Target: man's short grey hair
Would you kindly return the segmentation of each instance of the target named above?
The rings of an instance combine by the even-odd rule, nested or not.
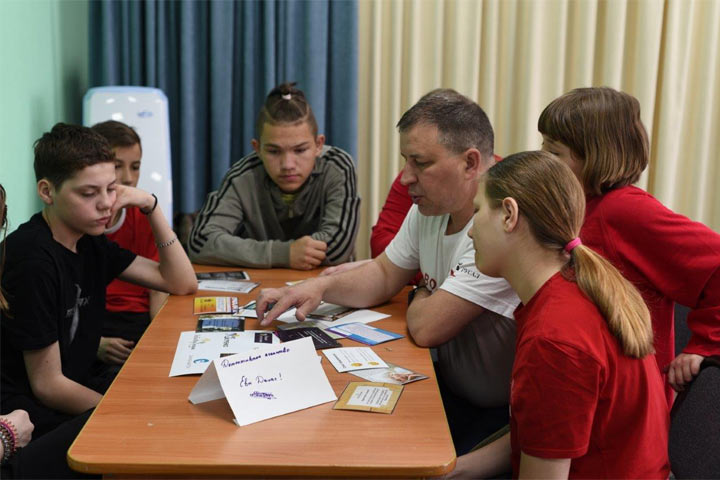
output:
[[[415,126],[422,124],[434,126],[439,130],[439,143],[454,153],[461,153],[470,148],[477,148],[487,162],[492,158],[494,146],[494,133],[488,117],[479,105],[470,99],[452,89],[436,89],[423,96],[418,102],[405,112],[397,124],[400,133],[406,132]]]

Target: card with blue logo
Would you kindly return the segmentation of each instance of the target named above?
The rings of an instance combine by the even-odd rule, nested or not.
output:
[[[193,374],[202,374],[213,360],[219,358],[225,353],[234,354],[240,353],[269,344],[280,344],[279,340],[271,331],[247,330],[238,332],[234,331],[200,332],[191,331],[181,332],[177,348],[169,376],[173,376]]]
[[[369,345],[375,345],[400,338],[404,338],[404,335],[399,334],[371,326],[361,323],[350,323],[338,326],[330,327],[327,330],[347,338]]]

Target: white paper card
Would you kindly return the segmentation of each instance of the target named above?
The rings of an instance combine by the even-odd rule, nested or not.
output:
[[[323,355],[327,358],[336,369],[340,373],[357,370],[373,368],[387,367],[387,365],[370,347],[346,347],[342,348],[337,348],[322,350]]]
[[[389,317],[390,315],[366,309],[358,310],[340,318],[334,321],[323,321],[326,326],[330,327],[344,325],[350,323],[362,323],[366,324]]]
[[[389,388],[376,386],[358,386],[347,403],[348,405],[357,406],[373,407],[377,408],[386,406],[391,398],[393,392]]]
[[[248,293],[260,284],[258,283],[248,281],[228,280],[208,279],[210,280],[198,280],[198,290],[218,291],[242,293]]]
[[[219,359],[215,359],[190,393],[189,400],[195,404],[219,398],[226,397],[235,416],[236,423],[241,426],[336,400],[337,398],[318,359],[311,337],[306,337],[279,345],[267,345],[251,351]]]
[[[358,310],[334,321],[330,321],[318,320],[326,327],[343,325],[349,323],[370,323],[385,318],[390,317],[390,315],[370,310],[364,309],[362,310]],[[293,323],[298,322],[297,318],[295,317],[296,309],[292,308],[285,312],[278,317],[277,320],[286,323]]]
[[[174,376],[203,373],[214,359],[219,358],[224,354],[234,354],[243,352],[268,343],[279,344],[279,340],[271,331],[248,330],[241,332],[203,332],[187,331],[181,333],[169,376]]]

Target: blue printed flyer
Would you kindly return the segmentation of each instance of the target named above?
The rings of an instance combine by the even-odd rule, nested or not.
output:
[[[371,346],[405,337],[403,335],[388,331],[361,323],[350,323],[346,324],[327,328],[327,330],[342,336]]]

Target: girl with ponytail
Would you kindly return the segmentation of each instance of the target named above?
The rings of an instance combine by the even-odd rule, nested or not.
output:
[[[640,103],[632,96],[609,87],[575,89],[552,101],[542,113],[538,121],[538,128],[543,137],[543,150],[548,151],[570,166],[582,185],[586,196],[585,221],[580,233],[583,242],[609,260],[641,293],[650,311],[655,337],[656,359],[661,370],[667,372],[666,397],[670,404],[673,399],[672,387],[679,391],[697,375],[704,356],[720,355],[720,235],[704,225],[690,220],[669,210],[648,193],[632,185],[648,165],[649,153],[648,137],[640,116]],[[689,342],[682,352],[675,352],[674,337],[674,302],[691,307],[687,322],[692,334]]]
[[[669,474],[667,451],[668,414],[660,374],[653,356],[653,335],[649,312],[639,293],[611,264],[581,242],[579,235],[584,216],[585,194],[570,168],[548,153],[539,151],[514,154],[490,168],[481,181],[475,201],[476,212],[471,234],[476,252],[474,261],[478,270],[489,276],[505,278],[523,301],[514,314],[517,325],[516,355],[512,373],[510,438],[504,437],[493,444],[459,458],[453,475],[462,478],[501,473],[510,457],[516,478],[667,478]]]

